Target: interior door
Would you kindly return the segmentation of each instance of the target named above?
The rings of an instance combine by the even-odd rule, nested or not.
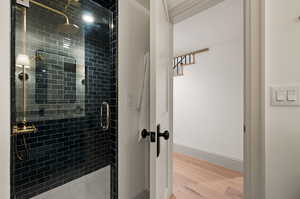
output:
[[[172,174],[171,154],[172,144],[172,138],[171,134],[172,128],[172,77],[173,37],[173,26],[169,19],[168,12],[165,0],[157,0],[153,1],[151,0],[150,3],[150,127],[151,132],[155,132],[155,140],[151,138],[150,151],[150,199],[166,199],[170,197],[172,192],[172,184],[171,180]]]

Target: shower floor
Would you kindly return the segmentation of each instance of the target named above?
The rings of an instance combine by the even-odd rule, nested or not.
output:
[[[56,188],[37,196],[31,199],[84,199],[82,198],[91,199],[110,199],[110,166],[106,167],[75,180]]]

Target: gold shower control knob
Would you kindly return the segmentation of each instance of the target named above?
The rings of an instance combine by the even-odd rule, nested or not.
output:
[[[37,128],[33,125],[26,121],[24,121],[18,124],[13,126],[12,136],[13,135],[20,135],[24,134],[35,133],[37,132]]]

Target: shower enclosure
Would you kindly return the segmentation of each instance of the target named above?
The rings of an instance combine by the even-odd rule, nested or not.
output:
[[[11,165],[11,198],[16,199],[42,198],[57,199],[61,198],[84,199],[104,199],[117,198],[117,97],[116,78],[117,65],[116,60],[117,46],[117,20],[116,16],[117,4],[115,0],[17,0],[12,3],[12,62],[11,93],[12,100]]]

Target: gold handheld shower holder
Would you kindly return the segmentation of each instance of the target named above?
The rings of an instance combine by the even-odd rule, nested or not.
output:
[[[12,136],[21,135],[35,133],[36,133],[38,129],[33,125],[26,121],[24,121],[18,124],[13,126]]]

